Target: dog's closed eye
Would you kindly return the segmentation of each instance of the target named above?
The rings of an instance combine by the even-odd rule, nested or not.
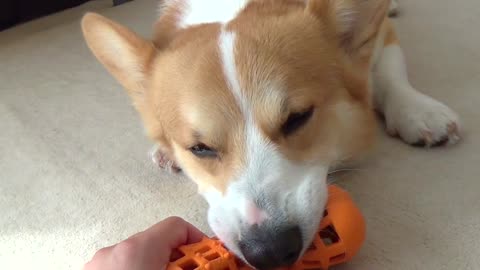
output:
[[[216,158],[218,155],[217,151],[206,145],[202,143],[200,143],[188,149],[196,156],[200,158]]]
[[[312,116],[314,111],[314,107],[313,106],[306,110],[307,111],[291,113],[288,118],[285,122],[281,127],[281,131],[284,136],[288,136],[292,134],[298,130],[302,127],[309,121]]]

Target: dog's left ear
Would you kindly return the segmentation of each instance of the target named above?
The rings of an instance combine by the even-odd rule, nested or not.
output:
[[[145,84],[151,62],[154,57],[156,50],[152,42],[144,39],[125,27],[98,14],[92,13],[87,13],[83,18],[81,24],[84,36],[88,46],[96,57],[105,67],[122,85],[125,88],[132,99],[135,106],[138,109],[142,107],[146,89]]]
[[[87,13],[83,18],[81,24],[84,36],[88,46],[96,57],[127,91],[132,101],[134,106],[139,113],[144,123],[145,128],[149,137],[157,139],[162,136],[163,132],[160,125],[158,124],[157,117],[147,101],[148,91],[147,86],[152,64],[156,55],[157,50],[154,46],[153,42],[143,38],[127,28],[117,23],[98,14],[92,13]]]
[[[375,40],[376,34],[379,30],[382,23],[386,17],[390,4],[390,0],[308,0],[307,8],[325,24],[327,28],[337,39],[341,46],[345,49],[348,54],[354,55],[371,53]]]

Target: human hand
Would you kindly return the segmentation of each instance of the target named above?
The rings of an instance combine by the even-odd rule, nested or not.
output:
[[[101,249],[94,256],[91,261],[85,265],[84,270],[164,270],[169,262],[171,257],[175,257],[179,255],[176,249],[182,245],[189,244],[201,241],[205,235],[192,225],[181,218],[177,217],[169,217],[146,230],[136,234],[125,240],[115,245]]]

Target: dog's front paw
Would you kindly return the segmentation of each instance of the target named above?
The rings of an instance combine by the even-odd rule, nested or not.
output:
[[[388,14],[390,17],[394,17],[398,15],[399,6],[398,1],[399,0],[391,0],[391,1]]]
[[[152,150],[150,154],[153,162],[160,168],[172,173],[177,173],[181,172],[181,168],[176,165],[175,161],[171,160],[158,146],[155,146]]]
[[[430,97],[417,92],[390,100],[385,111],[385,116],[387,132],[393,136],[399,136],[406,142],[412,145],[430,147],[456,143],[460,138],[460,123],[457,114],[447,106],[437,101]]]

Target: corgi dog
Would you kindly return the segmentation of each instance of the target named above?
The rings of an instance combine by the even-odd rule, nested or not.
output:
[[[161,167],[182,172],[198,185],[198,191],[209,203],[208,220],[211,228],[226,246],[253,267],[263,270],[292,265],[310,245],[322,217],[327,199],[327,173],[334,167],[348,160],[361,158],[374,144],[376,131],[376,112],[383,114],[387,132],[409,144],[431,146],[456,143],[460,136],[460,124],[457,114],[442,103],[419,92],[409,83],[404,56],[388,13],[396,10],[396,3],[388,0],[166,0],[161,2],[161,14],[154,26],[153,37],[147,40],[116,22],[94,13],[86,13],[82,20],[82,29],[88,46],[96,57],[127,91],[143,122],[147,136],[157,145],[153,157]]]

